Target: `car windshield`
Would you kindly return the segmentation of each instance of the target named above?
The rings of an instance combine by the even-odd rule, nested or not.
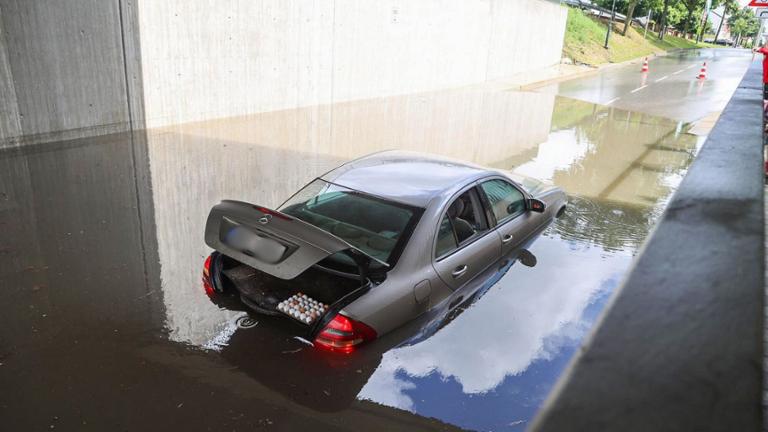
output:
[[[406,234],[412,226],[417,209],[406,205],[385,200],[321,180],[316,179],[298,192],[279,208],[281,212],[293,216],[322,229],[348,242],[353,246],[374,257],[391,265],[396,251],[401,241],[407,240]]]

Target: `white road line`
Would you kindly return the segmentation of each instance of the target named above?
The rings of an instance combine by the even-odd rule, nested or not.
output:
[[[654,81],[656,82],[657,82],[657,83],[666,79],[670,76],[669,75],[662,77]]]
[[[630,93],[635,93],[647,87],[649,85],[644,85],[631,91]]]
[[[616,98],[610,100],[605,103],[605,105],[609,105],[615,102],[620,99],[620,97],[616,97]]]
[[[684,71],[685,69],[677,71],[673,73],[672,74],[672,75],[676,75]]]
[[[696,66],[696,64],[693,64],[689,66],[685,69],[689,69],[692,68]]]

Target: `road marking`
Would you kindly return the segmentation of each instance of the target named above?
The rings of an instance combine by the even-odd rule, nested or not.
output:
[[[620,99],[620,97],[616,97],[616,98],[610,100],[605,103],[605,105],[609,105],[615,102]]]
[[[676,75],[684,71],[685,69],[677,71],[673,73],[672,74],[672,75]]]
[[[669,75],[662,77],[654,81],[656,82],[657,82],[657,83],[666,79],[670,76]]]
[[[644,85],[631,91],[630,93],[635,93],[647,87],[649,85]]]
[[[696,66],[696,64],[692,64],[685,69],[689,69],[692,68]]]

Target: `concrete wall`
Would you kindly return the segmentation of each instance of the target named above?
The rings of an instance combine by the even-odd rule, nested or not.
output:
[[[5,137],[10,136],[17,136],[21,134],[21,127],[15,90],[12,79],[10,64],[8,60],[7,46],[4,29],[2,21],[2,9],[0,9],[0,140]]]
[[[138,49],[130,43],[138,35],[134,32],[125,39],[123,32],[124,14],[132,11],[127,0],[71,0],[55,2],[40,0],[0,0],[0,146],[12,144],[21,136],[43,139],[54,133],[57,139],[93,135],[128,129],[131,119],[129,97],[126,87],[126,72],[139,70],[134,63],[126,70],[125,57],[136,63],[139,57],[125,52],[124,47]]]
[[[141,127],[156,126],[396,95],[409,94],[486,82],[559,62],[567,10],[546,0],[469,0],[446,2],[439,0],[381,2],[374,0],[223,0],[216,2],[200,0],[71,0],[56,2],[41,0],[0,0],[0,146],[75,138],[129,130],[130,126]]]
[[[376,0],[252,0],[223,0],[215,3],[199,0],[140,0],[138,9],[146,118],[149,127],[345,101],[412,93],[484,82],[555,64],[560,58],[567,11],[558,4],[542,0],[469,0],[450,2],[438,0],[381,2]]]

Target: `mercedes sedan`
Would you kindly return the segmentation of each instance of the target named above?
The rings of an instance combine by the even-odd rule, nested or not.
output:
[[[283,317],[288,330],[319,347],[349,353],[363,342],[374,339],[429,311],[456,304],[483,285],[477,281],[524,244],[566,210],[566,195],[559,188],[528,178],[441,157],[409,152],[381,152],[348,162],[307,184],[275,210],[246,202],[225,200],[211,209],[206,225],[205,242],[215,250],[206,260],[202,279],[206,292],[212,299],[223,296],[234,297],[251,311],[259,314]]]

